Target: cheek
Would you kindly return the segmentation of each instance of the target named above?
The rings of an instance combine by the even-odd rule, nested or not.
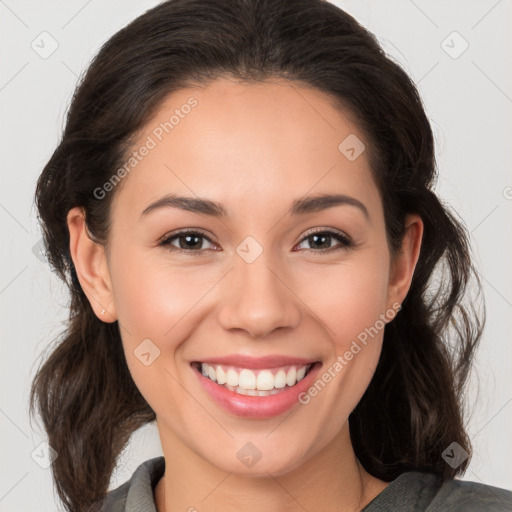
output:
[[[194,307],[209,287],[201,285],[197,275],[182,268],[171,268],[162,257],[159,262],[154,258],[150,259],[146,253],[133,250],[123,251],[122,247],[117,247],[116,252],[112,251],[112,281],[119,325],[125,355],[128,367],[136,386],[154,411],[160,413],[163,407],[179,414],[182,390],[178,382],[181,378],[180,369],[176,362],[180,349],[182,340],[187,339],[190,326],[187,314]],[[162,401],[162,389],[166,389],[165,402]]]
[[[181,370],[177,362],[184,343],[198,323],[197,315],[201,313],[201,301],[218,279],[214,271],[199,266],[170,264],[164,252],[157,259],[150,251],[124,250],[120,245],[112,254],[112,280],[119,325],[128,367],[137,385],[148,401],[145,390],[164,381],[174,382],[170,374],[178,378]],[[149,367],[143,364],[152,361]]]
[[[200,270],[172,265],[166,260],[164,255],[158,258],[142,252],[130,251],[129,256],[115,258],[114,254],[112,267],[116,270],[112,274],[116,306],[119,322],[125,325],[127,331],[146,336],[152,335],[159,340],[174,327],[190,308],[197,304],[201,297],[208,288],[208,283],[203,283]],[[152,249],[156,251],[161,249]]]
[[[329,339],[335,341],[336,351],[344,350],[344,346],[366,329],[374,325],[385,310],[387,299],[388,272],[387,259],[367,250],[335,265],[321,265],[305,267],[303,274],[297,274],[298,295],[309,309],[321,322]]]
[[[309,296],[310,303],[314,304],[313,309],[325,327],[324,353],[330,353],[316,380],[301,398],[303,404],[311,404],[314,411],[310,416],[319,418],[318,429],[326,439],[334,437],[339,429],[341,419],[348,417],[360,400],[371,381],[380,357],[382,345],[382,339],[386,323],[380,317],[386,313],[386,273],[381,264],[369,265],[368,260],[358,265],[347,265],[335,272],[329,272],[329,280],[317,279],[317,283],[323,282],[328,284],[321,293],[317,287]],[[328,424],[321,422],[326,416],[332,419]]]
[[[359,401],[370,382],[380,357],[383,335],[386,323],[382,319],[382,315],[386,313],[388,274],[388,261],[384,245],[382,250],[362,251],[336,266],[320,266],[308,268],[308,278],[303,277],[298,279],[301,283],[310,283],[307,287],[302,284],[301,290],[298,294],[311,309],[324,328],[324,352],[330,354],[317,380],[304,400],[310,400],[316,394],[322,394],[323,399],[316,401],[317,415],[332,414],[338,418],[347,417]],[[330,427],[333,435],[337,424],[332,423]],[[325,387],[328,391],[323,393]]]

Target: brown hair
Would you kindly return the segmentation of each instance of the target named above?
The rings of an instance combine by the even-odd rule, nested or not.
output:
[[[323,0],[168,0],[141,15],[106,42],[87,70],[72,99],[61,141],[39,177],[35,196],[49,262],[70,289],[70,317],[57,345],[38,370],[31,389],[30,412],[39,411],[51,445],[59,454],[52,466],[57,492],[68,511],[84,511],[105,496],[118,456],[134,431],[156,416],[133,383],[123,352],[118,322],[104,323],[96,317],[79,283],[70,255],[67,213],[75,206],[83,207],[90,236],[102,245],[108,239],[110,206],[114,192],[99,200],[92,191],[103,185],[122,164],[135,134],[142,128],[168,94],[190,85],[205,84],[223,75],[253,83],[277,77],[322,90],[353,115],[370,142],[370,164],[382,197],[389,245],[393,253],[400,248],[406,213],[417,212],[424,222],[423,243],[411,287],[398,316],[385,329],[382,353],[371,383],[348,420],[356,456],[370,474],[388,482],[407,470],[420,470],[450,478],[465,471],[469,458],[455,469],[443,461],[441,454],[453,441],[472,453],[463,418],[465,384],[485,320],[463,302],[470,277],[481,287],[471,263],[467,233],[461,222],[439,201],[433,191],[436,175],[433,135],[416,88],[406,73],[383,52],[373,35],[342,10]]]

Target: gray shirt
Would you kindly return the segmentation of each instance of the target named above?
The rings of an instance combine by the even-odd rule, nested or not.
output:
[[[449,480],[444,482],[434,474],[413,471],[402,473],[368,504],[360,512],[398,512],[402,511],[413,512],[493,512],[512,511],[512,492],[504,489],[479,483],[459,480]],[[154,490],[165,469],[165,458],[161,456],[146,461],[137,468],[129,480],[117,488],[109,492],[101,508],[101,512],[156,512],[154,497]]]

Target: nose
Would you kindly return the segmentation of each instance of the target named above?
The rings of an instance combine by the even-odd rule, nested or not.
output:
[[[293,287],[290,283],[289,274],[281,267],[271,262],[265,250],[259,257],[250,264],[236,254],[234,256],[234,266],[224,284],[225,288],[223,304],[220,309],[219,320],[224,329],[233,331],[238,330],[244,331],[255,338],[263,338],[277,329],[286,327],[295,328],[299,324],[301,317],[300,300],[293,292]]]

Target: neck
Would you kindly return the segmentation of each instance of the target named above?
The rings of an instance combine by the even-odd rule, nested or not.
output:
[[[243,510],[247,512],[290,512],[300,510],[322,510],[326,512],[359,511],[384,489],[389,484],[368,474],[356,458],[351,442],[347,422],[333,441],[301,465],[287,473],[279,476],[268,473],[264,476],[255,477],[223,471],[207,462],[174,438],[160,433],[166,464],[165,473],[155,489],[155,501],[158,512],[194,511],[211,512],[222,510],[227,512]]]

